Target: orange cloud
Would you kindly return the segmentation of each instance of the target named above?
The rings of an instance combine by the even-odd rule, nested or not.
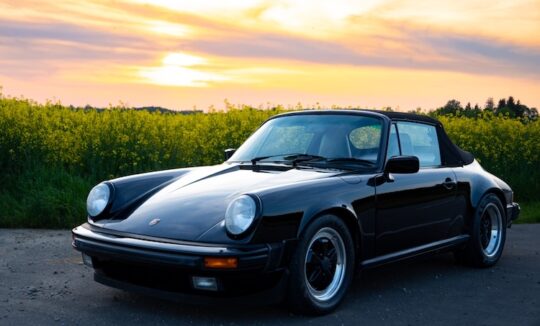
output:
[[[540,105],[540,3],[533,0],[518,0],[510,2],[494,2],[485,0],[457,1],[399,0],[331,1],[284,0],[182,1],[152,0],[92,1],[8,0],[0,3],[0,81],[5,91],[42,99],[55,96],[75,104],[104,104],[111,93],[132,104],[185,106],[219,104],[225,97],[253,105],[269,101],[288,104],[319,101],[329,104],[366,104],[377,107],[391,105],[428,107],[442,104],[450,97],[481,102],[484,96],[506,96],[512,94],[529,104]],[[92,89],[92,98],[84,93]]]

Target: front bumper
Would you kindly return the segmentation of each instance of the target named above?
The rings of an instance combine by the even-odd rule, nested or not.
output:
[[[519,217],[520,211],[520,207],[518,203],[513,202],[513,203],[508,204],[506,208],[507,212],[506,211],[507,221],[508,225],[510,226],[514,220],[515,220]]]
[[[291,246],[291,242],[237,246],[193,243],[128,234],[96,227],[88,224],[84,224],[72,230],[74,248],[90,257],[95,271],[95,280],[105,285],[164,298],[193,302],[201,302],[222,297],[249,298],[249,302],[255,302],[254,296],[259,293],[265,297],[265,301],[280,301],[287,275],[285,264],[287,254]],[[204,260],[208,257],[236,257],[239,265],[234,269],[213,269],[204,267]],[[211,277],[217,280],[217,289],[213,291],[196,289],[193,284],[193,277]]]

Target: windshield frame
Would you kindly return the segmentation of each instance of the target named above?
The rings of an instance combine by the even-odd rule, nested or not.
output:
[[[369,170],[378,172],[382,172],[384,169],[384,163],[386,160],[386,150],[391,121],[387,116],[376,112],[350,110],[316,110],[311,111],[301,111],[289,112],[272,116],[260,125],[246,140],[247,141],[256,132],[267,123],[275,119],[281,119],[293,116],[304,115],[340,115],[363,116],[378,119],[381,121],[381,138],[376,162]],[[229,164],[236,163],[245,163],[249,162],[251,165],[251,161],[235,160],[231,160],[234,156],[224,162]],[[283,164],[288,161],[268,161],[262,160],[257,163]],[[336,164],[331,164],[328,168],[336,168]],[[360,169],[366,170],[365,166],[359,166]],[[347,170],[350,170],[350,164],[348,164]],[[316,164],[320,169],[321,165]]]

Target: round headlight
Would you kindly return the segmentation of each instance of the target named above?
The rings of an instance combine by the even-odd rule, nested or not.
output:
[[[110,196],[110,189],[107,184],[101,183],[93,188],[90,192],[87,198],[87,211],[90,216],[94,217],[102,213],[106,207],[109,202]]]
[[[229,205],[226,211],[225,218],[225,225],[228,231],[229,232],[234,235],[238,235],[246,231],[251,225],[255,217],[256,213],[256,204],[253,198],[247,195],[241,195],[232,201]]]

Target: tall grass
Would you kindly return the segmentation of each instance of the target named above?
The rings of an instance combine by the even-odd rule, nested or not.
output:
[[[283,108],[264,110],[227,105],[225,112],[196,113],[187,115],[132,110],[121,108],[112,108],[102,111],[68,108],[56,103],[37,104],[28,99],[0,98],[0,227],[70,227],[85,220],[84,200],[89,189],[99,181],[130,174],[171,168],[221,163],[223,156],[223,149],[238,146],[267,118],[283,111]],[[478,120],[466,118],[441,118],[450,136],[459,146],[474,153],[486,169],[503,178],[515,189],[517,198],[521,200],[535,200],[540,188],[539,154],[540,124],[536,122],[524,124],[519,121],[500,117],[487,116]]]

